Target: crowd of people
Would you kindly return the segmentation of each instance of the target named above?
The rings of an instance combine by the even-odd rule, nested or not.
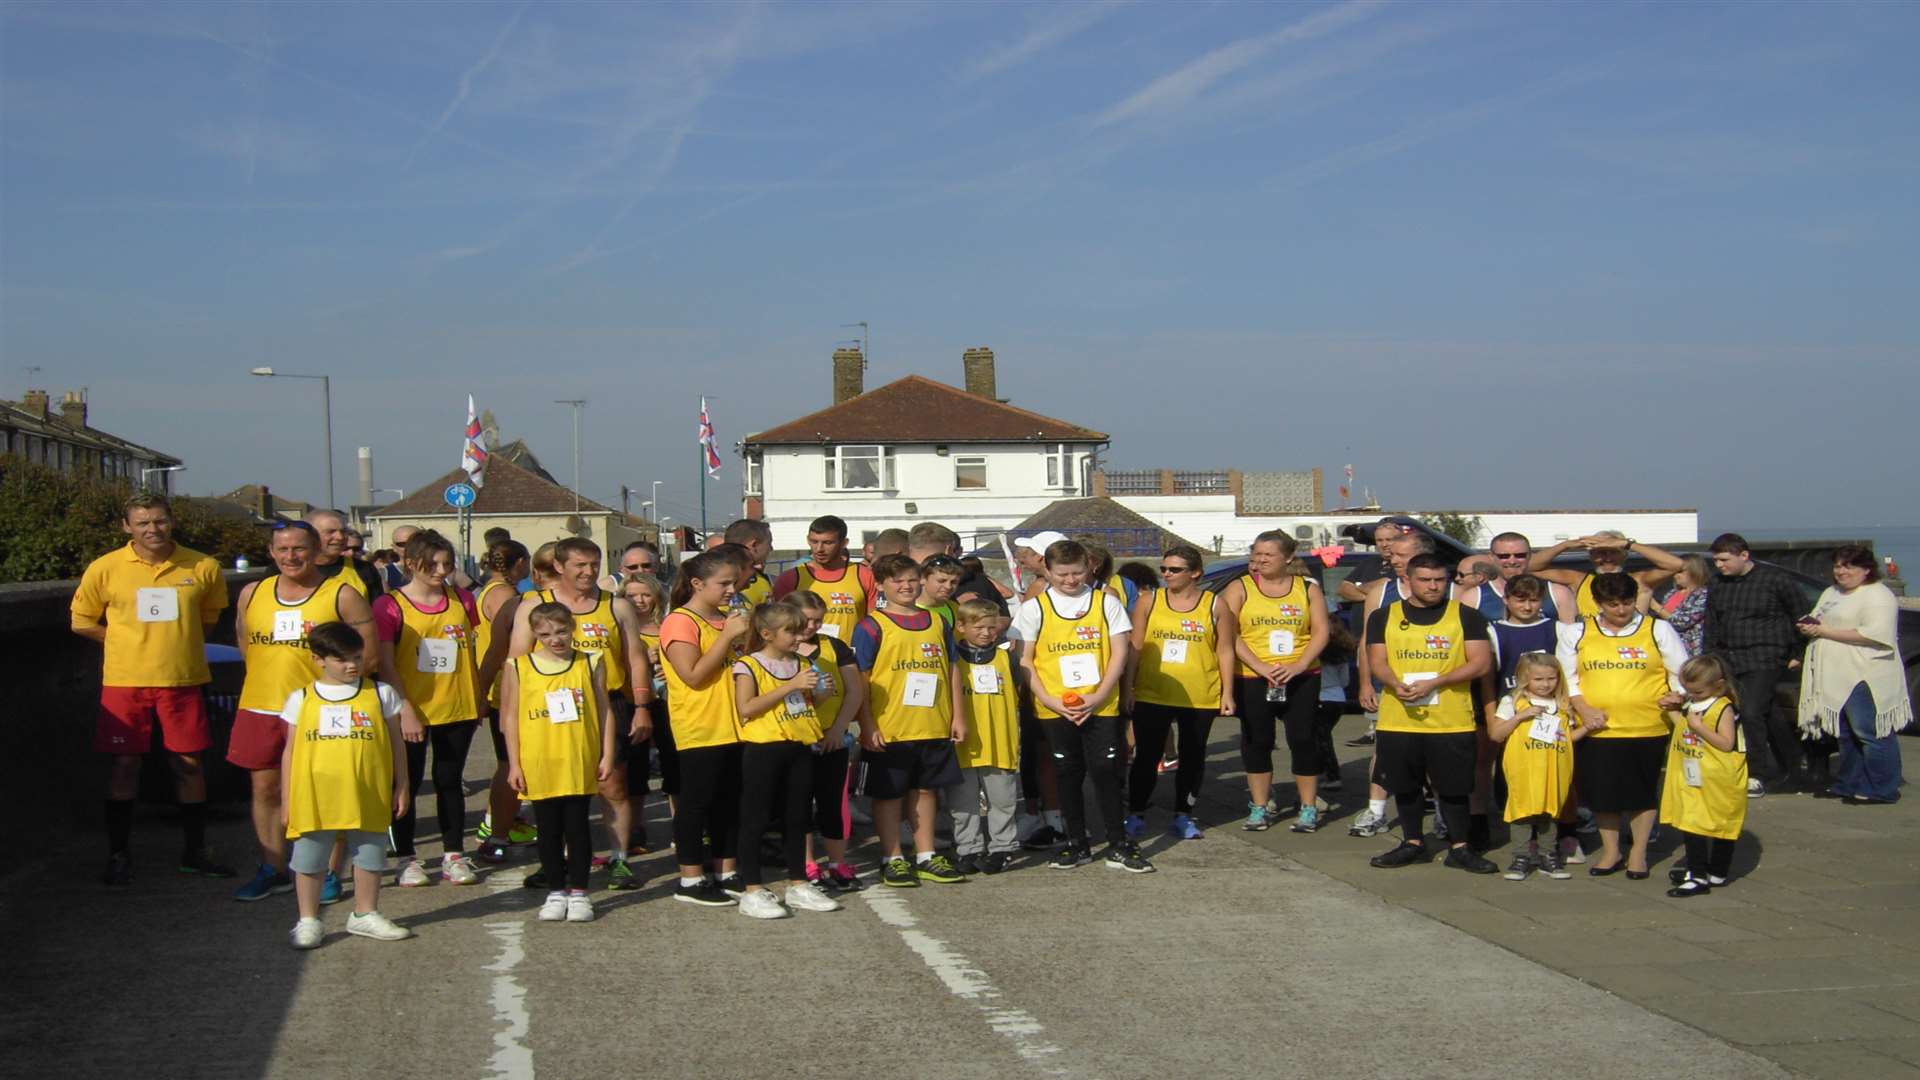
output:
[[[608,889],[638,889],[635,856],[648,851],[644,807],[656,774],[670,814],[674,900],[770,920],[840,908],[839,896],[864,888],[954,884],[1007,871],[1021,850],[1042,852],[1049,867],[1155,871],[1141,845],[1162,779],[1171,776],[1168,834],[1184,842],[1206,835],[1197,807],[1214,723],[1237,721],[1250,831],[1319,832],[1344,784],[1332,734],[1344,715],[1365,714],[1368,794],[1348,833],[1400,838],[1371,862],[1387,870],[1425,862],[1490,875],[1495,816],[1511,827],[1510,879],[1569,877],[1598,833],[1588,875],[1648,878],[1656,822],[1680,832],[1686,859],[1670,871],[1670,897],[1694,897],[1728,885],[1749,799],[1795,791],[1871,807],[1900,797],[1899,732],[1912,718],[1897,646],[1897,604],[1867,549],[1842,547],[1818,601],[1732,533],[1713,540],[1709,562],[1605,532],[1537,550],[1515,532],[1456,562],[1412,519],[1381,520],[1369,557],[1325,595],[1322,567],[1278,530],[1255,538],[1243,570],[1209,573],[1205,554],[1185,545],[1122,567],[1100,545],[1046,532],[1016,539],[1014,586],[995,581],[941,524],[880,532],[854,560],[845,521],[826,515],[808,527],[806,559],[770,579],[771,529],[745,518],[676,567],[645,541],[628,546],[604,575],[601,548],[575,536],[530,549],[495,529],[472,581],[447,538],[406,525],[392,532],[395,569],[375,571],[342,516],[323,511],[272,532],[273,574],[239,589],[233,626],[246,665],[226,757],[249,774],[259,865],[235,899],[296,894],[295,948],[323,942],[322,906],[341,900],[351,861],[350,934],[388,941],[411,933],[377,910],[391,854],[395,886],[471,885],[519,843],[537,845],[541,921],[591,922],[590,874],[603,865]],[[157,725],[173,766],[184,829],[181,873],[235,878],[205,845],[206,635],[228,603],[220,566],[174,542],[168,501],[143,493],[125,504],[128,545],[93,562],[72,599],[74,631],[105,645],[95,748],[109,756],[106,885],[125,887],[138,769]],[[463,782],[470,746],[484,722],[498,762],[470,855]],[[430,764],[440,856],[435,869],[417,852],[417,804]],[[879,860],[866,879],[848,854],[857,823],[871,825]],[[1775,706],[1791,668],[1800,668],[1798,709]],[[1292,787],[1274,785],[1274,756],[1284,742]]]

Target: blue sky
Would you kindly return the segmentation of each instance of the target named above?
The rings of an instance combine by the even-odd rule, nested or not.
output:
[[[1700,506],[1711,519],[1771,526],[1915,520],[1909,421],[1920,378],[1912,267],[1920,161],[1920,7],[1892,4],[534,4],[8,4],[0,17],[0,393],[88,386],[99,425],[187,458],[184,489],[204,493],[254,481],[312,500],[323,492],[315,389],[246,377],[251,366],[333,374],[340,498],[351,496],[354,446],[374,446],[381,485],[410,488],[453,466],[469,391],[566,478],[570,398],[586,398],[584,489],[596,499],[660,478],[667,512],[684,520],[696,500],[693,416],[704,391],[726,442],[826,403],[828,358],[847,321],[872,322],[871,386],[914,371],[958,383],[963,348],[991,344],[1014,402],[1113,433],[1115,466],[1358,467],[1362,483],[1396,506]],[[732,461],[712,495],[725,508],[739,491]]]

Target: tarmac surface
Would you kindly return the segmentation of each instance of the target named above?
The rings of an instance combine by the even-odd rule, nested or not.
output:
[[[643,890],[594,893],[601,917],[591,925],[537,923],[539,894],[519,887],[531,849],[468,888],[383,889],[380,908],[418,936],[385,944],[343,934],[349,903],[323,910],[331,935],[316,952],[291,951],[292,896],[235,904],[229,883],[176,877],[171,862],[178,836],[167,807],[145,810],[136,827],[136,883],[120,895],[99,886],[100,836],[65,837],[48,858],[17,864],[0,879],[0,912],[17,931],[4,965],[0,1073],[27,1076],[607,1076],[732,1077],[753,1075],[1127,1078],[1274,1074],[1319,1077],[1883,1077],[1920,1075],[1920,873],[1911,839],[1915,805],[1860,809],[1794,796],[1756,802],[1733,886],[1685,903],[1665,898],[1665,853],[1652,880],[1475,877],[1434,864],[1386,872],[1365,863],[1395,840],[1347,837],[1347,819],[1363,802],[1364,749],[1342,748],[1349,791],[1319,834],[1245,833],[1234,822],[1244,801],[1229,721],[1216,725],[1200,841],[1174,842],[1152,812],[1154,875],[1126,875],[1097,864],[1060,872],[1031,854],[1012,872],[959,885],[868,891],[846,898],[846,910],[768,922],[672,902],[670,856],[642,860]],[[250,832],[237,805],[215,815],[214,842],[228,862],[247,863]],[[479,821],[491,749],[479,739],[468,768],[471,822]],[[658,796],[650,806],[649,839],[666,839]],[[871,842],[855,853],[864,874],[874,865]]]

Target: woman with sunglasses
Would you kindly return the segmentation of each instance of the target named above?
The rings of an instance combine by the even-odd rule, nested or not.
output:
[[[1200,586],[1205,564],[1198,549],[1179,544],[1162,555],[1159,568],[1164,587],[1142,591],[1132,608],[1132,637],[1137,656],[1130,693],[1135,747],[1128,790],[1129,810],[1125,828],[1130,838],[1139,839],[1146,831],[1144,816],[1155,787],[1159,762],[1170,730],[1177,727],[1177,750],[1171,834],[1180,839],[1200,839],[1204,834],[1191,815],[1203,777],[1207,742],[1212,724],[1221,711],[1222,689],[1214,608],[1215,595]]]

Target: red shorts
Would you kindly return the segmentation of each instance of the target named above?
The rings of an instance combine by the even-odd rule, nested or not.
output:
[[[276,770],[280,767],[290,725],[278,714],[238,708],[230,736],[227,760],[235,766],[250,770]]]
[[[209,726],[200,686],[146,688],[106,686],[102,688],[93,748],[98,752],[120,755],[143,755],[150,749],[153,722],[158,717],[164,747],[173,753],[190,754],[202,752],[210,746]]]

